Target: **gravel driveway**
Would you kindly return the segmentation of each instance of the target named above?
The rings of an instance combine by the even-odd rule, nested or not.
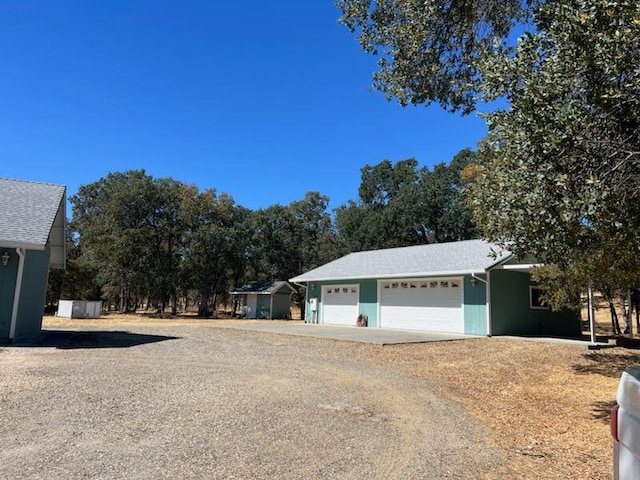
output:
[[[100,332],[83,327],[83,332],[50,332],[43,346],[0,348],[0,479],[227,479],[238,478],[311,479],[405,479],[478,478],[500,460],[500,454],[485,444],[485,433],[455,405],[439,394],[436,386],[404,374],[394,367],[373,367],[366,357],[376,351],[351,348],[348,343],[227,329],[209,325],[139,324],[120,332]]]

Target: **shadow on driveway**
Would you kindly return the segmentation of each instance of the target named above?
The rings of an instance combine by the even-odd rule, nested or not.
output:
[[[54,347],[60,349],[117,348],[124,348],[169,340],[179,339],[181,337],[131,333],[124,331],[82,331],[60,330],[44,330],[36,335],[18,339],[11,344],[12,347]]]

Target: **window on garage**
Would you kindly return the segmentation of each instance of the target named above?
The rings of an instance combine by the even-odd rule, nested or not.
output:
[[[549,309],[549,306],[545,304],[542,298],[543,294],[543,290],[539,287],[535,286],[529,286],[530,294],[530,309]]]

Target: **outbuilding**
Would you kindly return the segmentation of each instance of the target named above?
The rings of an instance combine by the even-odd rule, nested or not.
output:
[[[58,308],[56,316],[65,318],[94,319],[101,318],[102,301],[76,300],[58,300]]]
[[[0,178],[0,342],[11,342],[16,338],[36,332],[41,329],[49,272],[50,268],[65,269],[66,190],[64,186],[18,180]]]
[[[290,282],[306,285],[306,322],[339,325],[355,325],[359,315],[366,315],[368,328],[384,328],[442,332],[476,335],[549,335],[578,336],[582,333],[579,315],[571,311],[554,312],[540,302],[541,290],[531,278],[531,269],[537,264],[533,261],[520,261],[510,252],[483,240],[464,241],[358,252],[352,253],[294,278]]]
[[[286,281],[270,281],[262,282],[254,281],[237,288],[230,293],[239,297],[239,302],[242,309],[242,318],[255,319],[286,319],[290,318],[290,313],[291,295],[296,292],[294,287]]]

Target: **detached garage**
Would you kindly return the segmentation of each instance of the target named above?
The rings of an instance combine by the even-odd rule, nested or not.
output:
[[[296,293],[295,289],[286,281],[272,281],[262,282],[254,281],[237,288],[230,293],[237,297],[239,306],[242,308],[242,318],[253,319],[290,319],[290,306],[292,294]]]
[[[352,253],[294,278],[290,281],[306,286],[306,322],[337,325],[354,326],[359,315],[368,316],[368,328],[381,328],[456,333],[474,335],[550,335],[579,336],[581,332],[579,314],[572,312],[554,312],[538,303],[538,288],[529,275],[536,262],[520,262],[511,253],[483,240],[466,241],[377,250]]]

